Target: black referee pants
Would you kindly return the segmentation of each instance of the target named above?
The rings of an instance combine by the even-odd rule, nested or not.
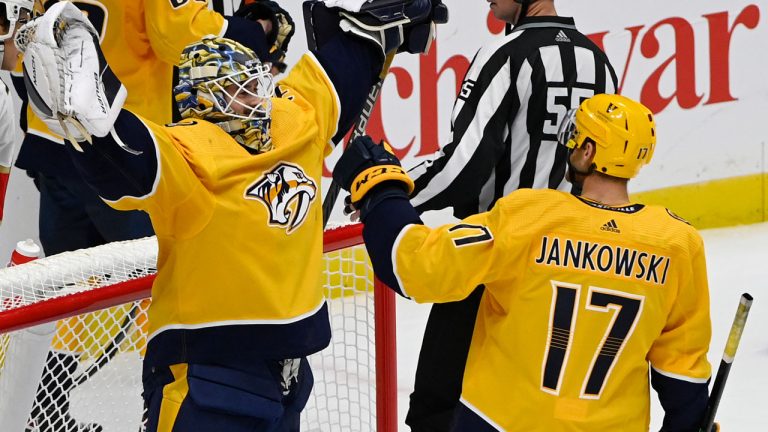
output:
[[[433,304],[425,330],[415,377],[414,390],[410,397],[410,405],[405,422],[413,432],[450,432],[455,409],[458,405],[462,387],[462,381],[477,314],[484,289],[482,284],[465,299],[457,302]]]

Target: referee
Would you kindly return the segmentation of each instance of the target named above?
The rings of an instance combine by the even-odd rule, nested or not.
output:
[[[507,35],[484,46],[477,52],[464,79],[452,112],[450,142],[430,161],[418,165],[409,172],[417,185],[410,201],[419,212],[453,207],[454,215],[459,219],[490,210],[498,199],[519,188],[549,188],[569,191],[572,186],[564,179],[567,162],[567,148],[557,145],[556,133],[567,112],[595,94],[616,92],[616,75],[605,54],[583,34],[578,31],[572,18],[557,16],[553,0],[487,0],[495,17],[514,26]],[[484,290],[481,285],[466,300],[433,305],[425,331],[406,423],[415,432],[449,431],[454,409],[459,400],[463,374],[478,308]]]

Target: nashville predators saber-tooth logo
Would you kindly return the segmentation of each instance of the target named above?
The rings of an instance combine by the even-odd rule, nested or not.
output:
[[[297,165],[281,162],[248,187],[245,192],[245,198],[258,200],[266,206],[269,212],[269,224],[286,228],[287,234],[291,233],[303,223],[306,219],[310,205],[317,195],[317,187],[315,182],[305,174],[304,170]]]

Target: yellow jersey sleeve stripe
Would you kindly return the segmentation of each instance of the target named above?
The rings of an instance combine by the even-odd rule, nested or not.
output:
[[[48,140],[61,145],[65,144],[62,138],[56,135],[47,133],[46,132],[31,128],[29,128],[27,132],[28,133]]]
[[[505,429],[501,426],[492,420],[486,415],[468,401],[462,397],[460,397],[460,402],[479,417],[483,419],[486,423],[494,428],[499,431],[504,431]]]
[[[661,370],[657,368],[652,365],[651,367],[658,373],[664,376],[675,379],[698,384],[706,383],[711,377],[701,378],[691,377],[683,375],[673,373]]]
[[[225,34],[228,28],[228,20],[224,19],[222,24],[221,29],[217,35],[219,37],[224,37]]]

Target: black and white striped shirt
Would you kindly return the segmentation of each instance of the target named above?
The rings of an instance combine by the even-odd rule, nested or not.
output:
[[[418,165],[409,172],[417,185],[410,202],[420,211],[435,210],[453,206],[455,217],[463,218],[490,209],[498,199],[519,188],[545,188],[571,190],[565,178],[567,149],[557,144],[556,132],[568,110],[594,94],[616,92],[617,77],[604,52],[577,30],[572,18],[548,16],[523,18],[510,34],[480,49],[474,58],[466,75],[453,109],[450,143],[439,152],[436,159]]]

